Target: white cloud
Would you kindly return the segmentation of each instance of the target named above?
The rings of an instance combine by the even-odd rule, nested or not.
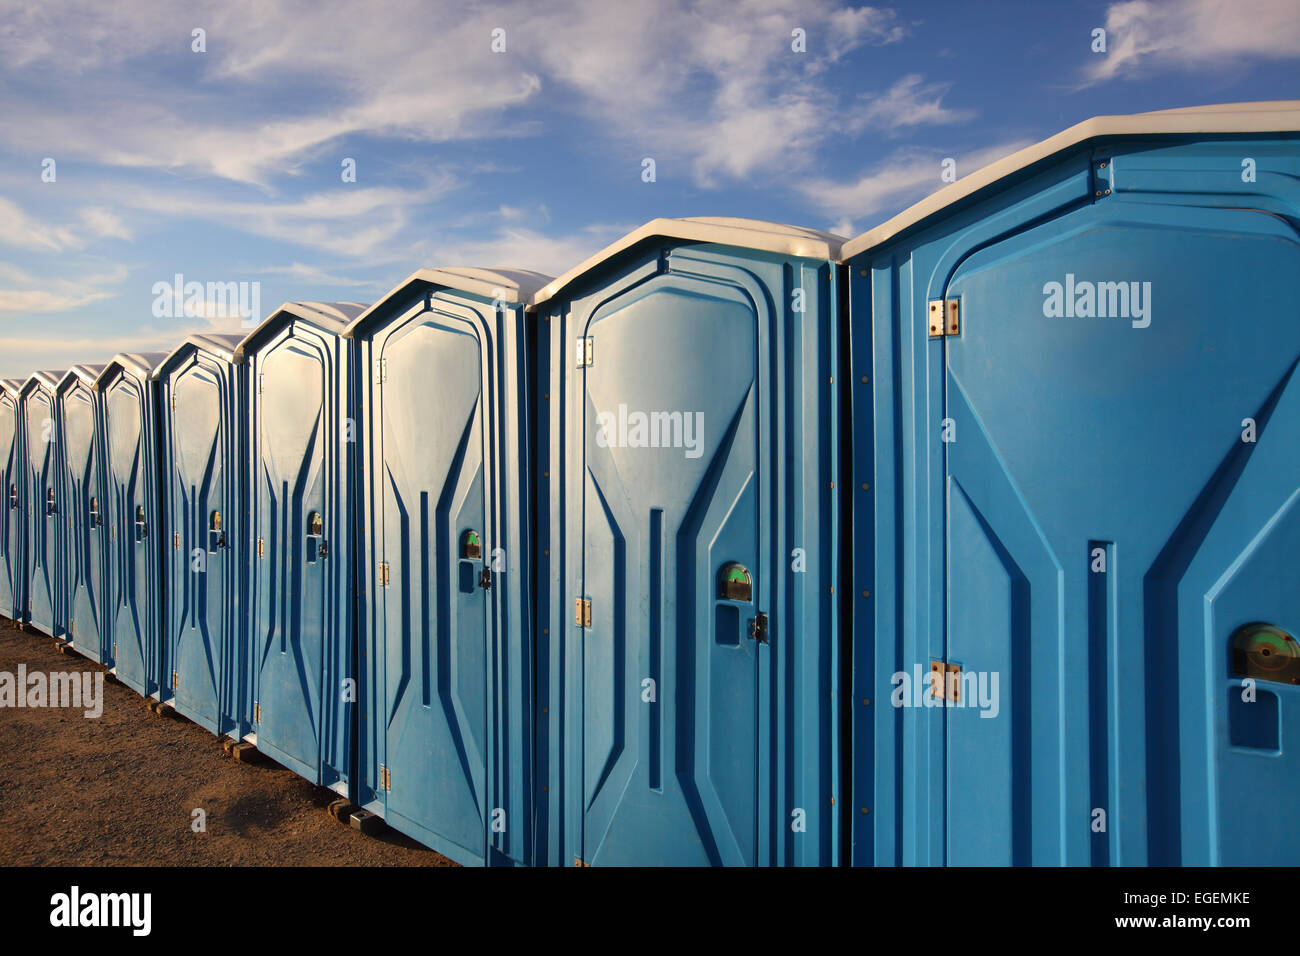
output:
[[[295,262],[288,266],[280,266],[259,268],[253,271],[259,274],[277,275],[314,286],[327,286],[388,289],[389,285],[380,280],[351,278],[337,275],[315,266]]]
[[[65,277],[49,279],[41,278],[10,264],[0,264],[0,282],[9,287],[0,287],[0,313],[32,314],[70,311],[113,297],[117,294],[104,287],[119,285],[129,274],[127,267],[120,265],[105,273],[89,273],[69,279]],[[10,340],[5,338],[6,349]]]
[[[525,227],[507,227],[484,239],[450,239],[430,244],[421,251],[421,261],[444,266],[472,265],[490,268],[494,267],[524,269],[557,276],[584,261],[599,250],[635,227],[627,224],[600,224],[566,235],[544,233]]]
[[[898,42],[907,30],[890,9],[842,6],[839,0],[624,0],[559,0],[545,5],[514,0],[488,8],[415,0],[372,0],[363,11],[346,0],[214,0],[191,7],[160,7],[146,0],[69,0],[56,10],[9,1],[0,33],[0,77],[39,78],[40,96],[24,95],[0,82],[0,145],[23,148],[115,166],[199,172],[262,186],[297,172],[343,137],[374,136],[430,142],[515,136],[539,130],[536,119],[519,107],[556,103],[542,96],[549,86],[578,94],[577,111],[611,130],[611,136],[688,171],[700,182],[804,164],[815,145],[835,134],[838,105],[821,78],[827,67],[859,47]],[[207,53],[190,52],[190,31],[200,24],[207,32]],[[491,30],[506,29],[506,53],[491,52]],[[793,52],[791,30],[806,30],[807,52]]]
[[[539,73],[577,91],[595,120],[637,151],[628,173],[635,176],[642,156],[655,158],[659,176],[685,174],[705,185],[722,176],[743,178],[765,171],[786,171],[808,165],[818,145],[842,131],[837,103],[820,78],[828,65],[861,45],[896,43],[906,32],[892,11],[868,7],[846,9],[831,0],[695,0],[673,0],[652,4],[612,4],[599,0],[575,0],[559,15],[551,4],[537,9],[527,33],[538,38]],[[807,53],[793,52],[791,31],[798,27],[807,33]]]
[[[883,211],[895,211],[947,185],[941,178],[941,164],[944,157],[937,153],[911,151],[899,154],[853,180],[841,181],[826,179],[809,180],[799,187],[808,199],[827,216],[838,217],[829,231],[850,237],[859,231],[855,223]],[[1028,145],[1028,141],[1012,141],[955,158],[958,177],[967,175]]]
[[[448,174],[434,176],[421,188],[377,187],[340,187],[314,193],[292,200],[270,201],[249,199],[233,200],[198,191],[160,190],[135,187],[119,189],[114,198],[124,207],[171,218],[206,220],[232,229],[297,245],[346,256],[353,261],[365,258],[384,261],[405,253],[394,246],[394,240],[405,230],[419,208],[454,189],[457,181]]]
[[[72,228],[43,222],[29,215],[15,203],[0,196],[0,243],[26,249],[56,252],[80,246],[83,241]]]
[[[1300,54],[1300,17],[1295,0],[1235,0],[1230,4],[1217,0],[1130,0],[1109,6],[1104,24],[1107,32],[1107,53],[1091,53],[1084,71],[1085,85],[1137,73],[1140,69],[1151,68],[1199,71],[1248,58],[1293,58]]]
[[[942,105],[942,99],[952,84],[938,83],[925,84],[923,76],[911,73],[898,81],[886,92],[877,96],[863,95],[861,105],[854,110],[851,122],[853,129],[879,127],[892,131],[918,126],[964,122],[974,118],[978,114],[973,110],[948,109]]]

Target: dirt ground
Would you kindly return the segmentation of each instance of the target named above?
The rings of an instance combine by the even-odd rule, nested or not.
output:
[[[102,717],[88,720],[80,709],[0,707],[0,866],[49,865],[123,866],[144,865],[243,866],[455,866],[450,860],[391,830],[369,837],[331,818],[325,809],[336,796],[264,757],[256,764],[240,763],[224,753],[216,736],[183,718],[153,716],[133,690],[105,675]],[[99,665],[84,658],[60,653],[53,639],[34,631],[19,632],[11,622],[0,618],[0,671],[16,674],[20,662],[30,671],[103,671]],[[206,811],[206,832],[195,833],[190,824],[196,807]]]

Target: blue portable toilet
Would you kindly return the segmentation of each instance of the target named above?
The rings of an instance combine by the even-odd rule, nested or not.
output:
[[[25,576],[23,558],[23,536],[25,509],[22,489],[23,457],[22,439],[24,430],[21,417],[21,383],[10,379],[0,379],[0,491],[3,495],[3,504],[0,508],[0,615],[13,620],[21,620],[24,606],[23,591]]]
[[[105,610],[112,644],[113,674],[144,697],[159,697],[166,665],[163,619],[164,584],[160,505],[157,384],[149,377],[166,357],[165,353],[121,353],[107,364],[93,383],[100,397],[104,436],[105,482],[102,508],[108,532],[109,591]]]
[[[25,381],[20,392],[20,413],[23,423],[23,474],[19,484],[26,497],[25,540],[23,549],[26,607],[22,621],[55,638],[63,636],[59,555],[62,536],[61,526],[62,512],[60,470],[56,437],[56,389],[65,372],[38,371]]]
[[[100,397],[93,385],[103,365],[75,365],[62,376],[56,389],[56,431],[61,507],[65,517],[56,540],[60,595],[56,620],[72,645],[81,655],[112,667],[110,628],[106,604],[109,587],[107,575],[107,529],[104,519],[105,487],[104,483]]]
[[[258,749],[313,782],[350,797],[352,732],[357,696],[354,664],[353,603],[353,444],[355,429],[350,399],[351,363],[342,332],[366,307],[355,303],[285,303],[244,339],[234,356],[246,369],[248,384],[247,448],[250,471],[250,551],[248,672],[255,741]]]
[[[539,540],[538,781],[539,856],[553,865],[793,865],[838,863],[838,616],[837,471],[839,459],[837,361],[838,237],[801,228],[739,219],[654,219],[542,290],[536,298],[543,350],[537,392]]]
[[[193,334],[151,373],[159,387],[163,550],[163,579],[166,587],[164,653],[171,673],[163,673],[162,701],[214,733],[242,740],[253,731],[246,703],[249,686],[245,670],[246,590],[247,471],[245,374],[235,354],[242,336],[223,334]]]
[[[853,798],[852,862],[863,864],[1292,865],[1300,858],[1300,833],[1273,806],[1300,787],[1300,753],[1281,744],[1300,727],[1300,574],[1292,557],[1300,546],[1300,328],[1290,303],[1300,267],[1300,101],[1207,107],[1092,119],[968,176],[844,246],[850,281],[853,449],[853,696],[880,703],[852,709]]]
[[[361,462],[360,519],[364,527],[359,570],[361,708],[357,802],[397,829],[463,864],[528,864],[532,845],[532,650],[530,521],[534,484],[528,400],[533,329],[524,307],[548,277],[528,272],[464,268],[420,270],[353,322],[346,333],[356,343]]]

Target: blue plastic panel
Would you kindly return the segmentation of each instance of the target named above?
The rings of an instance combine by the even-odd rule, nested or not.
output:
[[[249,382],[252,528],[249,554],[251,611],[249,659],[258,749],[313,782],[349,795],[352,724],[357,696],[353,668],[351,446],[347,345],[339,336],[297,319],[261,329],[255,343],[246,348]]]
[[[839,278],[832,264],[707,245],[685,246],[664,240],[609,260],[541,310],[548,336],[539,396],[539,448],[546,457],[537,500],[548,507],[538,552],[546,604],[541,609],[539,792],[539,858],[553,865],[833,864],[838,860],[838,681],[836,493],[838,434],[834,313]],[[720,581],[738,564],[749,581],[749,593],[724,591]],[[579,340],[591,339],[591,364],[578,364]],[[765,642],[753,636],[761,615],[766,619]]]
[[[30,379],[23,390],[21,411],[24,427],[23,448],[25,453],[23,486],[26,494],[26,535],[24,558],[28,607],[22,619],[35,628],[55,637],[63,635],[59,579],[58,544],[62,535],[61,487],[56,436],[55,403],[51,389]]]
[[[170,701],[177,711],[217,734],[241,738],[251,732],[250,691],[245,650],[247,621],[246,612],[247,453],[244,438],[247,420],[244,369],[221,356],[189,344],[171,355],[159,371],[164,474],[163,527],[164,574],[166,585],[166,652],[170,673],[164,673],[163,701]]]
[[[99,383],[105,417],[107,525],[109,537],[109,578],[112,588],[112,635],[116,676],[143,696],[158,696],[164,673],[170,678],[164,646],[162,552],[164,540],[159,505],[156,384],[120,370],[114,376]]]
[[[532,861],[532,639],[528,573],[531,455],[527,429],[528,329],[521,305],[416,281],[394,292],[356,332],[365,457],[361,480],[367,536],[360,591],[366,596],[361,644],[363,679],[359,800],[392,826],[464,864],[524,864]],[[381,566],[387,568],[387,585],[380,583]]]
[[[24,430],[20,410],[20,402],[16,394],[0,389],[0,615],[16,620],[20,620],[25,606],[24,587],[26,575],[24,568],[23,553],[26,507],[22,489],[24,467],[22,441]]]
[[[107,520],[100,394],[89,384],[70,374],[64,379],[57,394],[57,433],[63,519],[57,552],[62,611],[59,617],[73,647],[82,655],[112,667],[112,642],[106,602],[110,589],[107,562],[109,527]]]
[[[1231,637],[1245,623],[1267,621],[1293,633],[1300,627],[1300,576],[1285,556],[1300,546],[1294,503],[1300,491],[1300,416],[1294,380],[1300,342],[1288,291],[1299,271],[1300,152],[1283,139],[1110,141],[1073,151],[852,261],[854,416],[855,694],[879,704],[854,710],[854,803],[873,811],[854,820],[854,863],[1140,865],[1293,863],[1300,858],[1300,834],[1264,809],[1300,784],[1300,759],[1286,747],[1288,721],[1300,721],[1300,686],[1260,680],[1247,687],[1233,670]],[[924,706],[929,690],[889,707],[899,673],[927,672],[934,659],[962,669],[962,705]],[[926,307],[934,298],[960,301],[960,334],[930,339]],[[1258,165],[1254,182],[1242,177],[1244,156]]]

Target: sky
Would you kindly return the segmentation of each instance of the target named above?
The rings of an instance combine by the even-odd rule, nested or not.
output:
[[[179,309],[158,291],[175,283],[241,283],[264,317],[286,300],[375,302],[417,268],[461,265],[531,269],[557,276],[647,220],[660,216],[742,216],[858,235],[941,187],[944,158],[962,175],[1092,116],[1255,100],[1300,99],[1300,4],[1293,0],[1127,0],[1123,2],[921,2],[866,6],[814,0],[523,0],[495,3],[233,0],[210,3],[68,0],[38,4],[0,1],[0,378],[106,361],[120,351],[170,350],[192,331],[237,331],[248,322],[207,296]]]

